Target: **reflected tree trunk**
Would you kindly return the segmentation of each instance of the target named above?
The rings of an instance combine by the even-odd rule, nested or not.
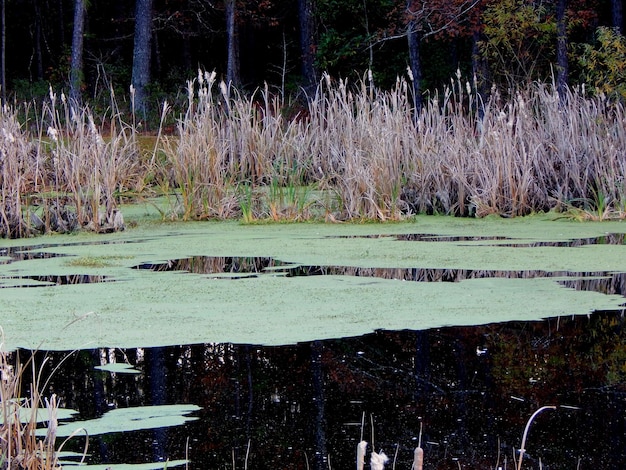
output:
[[[430,347],[429,332],[420,330],[416,331],[415,344],[415,360],[414,371],[416,383],[415,384],[415,400],[420,401],[423,397],[431,392],[430,361]]]
[[[146,349],[145,358],[148,374],[148,378],[150,394],[150,405],[155,406],[166,404],[167,396],[167,372],[165,360],[165,348],[161,347]],[[154,461],[165,461],[167,457],[166,453],[167,435],[167,428],[158,428],[153,431],[153,455]]]
[[[328,461],[326,445],[325,427],[324,376],[322,366],[322,361],[323,345],[321,341],[315,341],[311,343],[311,377],[313,393],[312,399],[314,408],[313,433],[315,449],[313,458],[312,467],[315,470],[324,470],[328,468]]]

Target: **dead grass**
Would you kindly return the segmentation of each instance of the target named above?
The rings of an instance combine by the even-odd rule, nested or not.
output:
[[[241,218],[247,222],[262,220],[397,220],[415,213],[515,217],[541,211],[560,210],[579,219],[623,218],[626,207],[626,118],[623,104],[602,96],[588,97],[583,90],[569,90],[563,100],[550,84],[536,84],[502,98],[495,89],[485,98],[458,74],[446,89],[433,94],[416,116],[408,83],[400,77],[391,90],[379,90],[367,76],[355,83],[323,77],[314,96],[299,105],[265,87],[248,96],[216,80],[216,73],[201,72],[188,83],[188,102],[179,119],[175,135],[164,135],[162,125],[149,156],[142,156],[135,127],[124,122],[112,96],[112,109],[96,121],[107,123],[107,133],[97,126],[89,107],[77,109],[52,92],[41,113],[29,120],[38,124],[34,133],[23,129],[14,110],[5,107],[0,118],[0,137],[2,190],[0,196],[0,236],[25,236],[37,231],[64,231],[82,227],[98,231],[123,228],[116,200],[121,194],[156,192],[169,196],[170,204],[163,217],[184,219]],[[164,102],[161,122],[176,111]]]
[[[60,469],[55,448],[56,411],[58,404],[54,396],[45,400],[41,397],[36,386],[31,386],[30,397],[24,399],[22,387],[24,368],[17,360],[14,366],[10,354],[4,351],[0,351],[0,410],[2,414],[0,425],[0,467],[8,469],[47,470]],[[38,415],[43,409],[47,414],[46,424],[48,431],[44,439],[38,439],[35,434],[38,420]],[[37,385],[38,379],[33,371],[32,383]]]

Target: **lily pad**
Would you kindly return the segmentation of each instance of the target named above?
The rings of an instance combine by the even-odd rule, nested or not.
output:
[[[58,407],[55,411],[57,420],[67,420],[72,418],[79,413],[78,411],[67,408]],[[36,413],[36,423],[42,423],[47,422],[50,418],[48,408],[37,408]],[[32,417],[33,409],[31,408],[20,407],[19,412],[19,418],[22,423],[26,423],[30,421]],[[0,425],[4,423],[4,416],[0,412]]]

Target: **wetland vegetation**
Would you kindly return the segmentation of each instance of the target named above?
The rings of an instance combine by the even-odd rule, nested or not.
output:
[[[111,98],[110,112],[98,117],[53,91],[42,105],[4,106],[0,116],[0,325],[8,332],[3,347],[8,351],[47,349],[59,369],[40,385],[35,374],[17,375],[30,383],[30,402],[17,400],[23,393],[12,375],[3,390],[5,457],[19,463],[24,455],[45,456],[47,468],[59,466],[53,436],[43,439],[37,420],[22,424],[16,415],[49,403],[48,430],[63,438],[72,435],[72,425],[55,423],[55,393],[86,427],[108,426],[109,418],[121,426],[99,438],[92,463],[124,462],[129,451],[116,443],[120,432],[153,449],[141,450],[143,464],[174,455],[171,465],[184,465],[188,448],[195,469],[213,464],[238,468],[255,458],[259,469],[278,458],[295,466],[344,468],[353,458],[359,434],[352,422],[364,412],[377,417],[376,432],[392,434],[381,440],[389,454],[395,441],[403,466],[422,422],[426,425],[426,459],[444,469],[451,461],[487,465],[500,450],[510,455],[528,414],[549,402],[584,408],[584,418],[574,420],[601,430],[602,439],[588,443],[604,455],[573,451],[570,435],[567,444],[552,439],[555,427],[543,435],[552,446],[541,446],[539,453],[559,462],[589,462],[590,466],[625,461],[617,429],[624,423],[612,420],[609,428],[593,418],[604,404],[622,413],[624,379],[619,365],[624,347],[625,117],[622,102],[572,89],[562,98],[548,84],[483,99],[459,77],[414,114],[410,83],[400,77],[392,90],[381,90],[367,77],[355,84],[325,76],[305,105],[286,102],[266,88],[249,97],[202,72],[188,84],[188,103],[183,111],[162,107],[162,125],[157,135],[143,135]],[[572,361],[575,334],[549,355],[523,334],[547,317],[558,323],[594,312],[611,338],[603,352],[589,353],[594,338],[581,347],[603,373],[586,382],[576,373],[569,392],[564,387],[553,393],[520,387],[521,382],[551,387]],[[467,411],[485,397],[523,399],[524,410],[491,412],[488,423]],[[459,337],[436,353],[452,354],[456,359],[440,364],[429,358],[421,341],[457,325]],[[120,394],[111,390],[123,370],[92,369],[118,360],[139,368]],[[476,325],[529,320],[513,333],[468,333]],[[518,374],[510,358],[530,354],[513,390],[488,388]],[[212,429],[216,402],[227,405],[233,421]],[[143,431],[123,427],[111,408],[128,409]],[[451,364],[469,347],[471,360],[449,378]],[[506,350],[487,366],[474,364],[474,356]],[[168,426],[180,426],[192,444],[172,430],[174,450],[167,444]],[[288,375],[296,365],[296,382],[274,383],[274,374]],[[73,370],[63,368],[58,355],[81,358]],[[172,384],[154,376],[165,364],[171,369]],[[14,351],[5,356],[7,372],[21,363]],[[63,382],[76,375],[87,384],[83,391]],[[274,362],[272,347],[285,347],[286,357]],[[223,365],[213,377],[195,369]],[[320,414],[319,393],[325,394],[329,412]],[[512,353],[512,342],[532,348]],[[547,343],[562,331],[550,327]],[[373,338],[389,345],[363,346]],[[95,409],[84,397],[96,393]],[[178,115],[174,132],[165,125]],[[82,443],[68,443],[77,455]]]
[[[133,116],[120,111],[112,92],[109,111],[97,117],[88,106],[80,107],[52,90],[43,104],[5,105],[0,113],[2,159],[0,163],[0,235],[11,238],[51,232],[66,232],[81,228],[99,232],[119,230],[125,226],[119,202],[163,196],[167,203],[158,205],[164,219],[198,220],[235,218],[245,222],[320,219],[329,221],[400,220],[415,214],[444,214],[481,217],[492,214],[511,217],[556,210],[578,219],[624,219],[626,199],[625,173],[626,121],[622,102],[600,95],[588,96],[582,87],[560,95],[548,84],[535,84],[502,97],[495,89],[487,98],[477,93],[473,84],[458,75],[445,90],[433,97],[416,114],[410,83],[400,76],[392,90],[381,90],[367,77],[356,83],[324,77],[305,103],[291,103],[266,87],[249,96],[216,80],[215,73],[201,72],[187,84],[188,101],[185,110],[173,109],[164,101],[160,130],[153,136],[140,135]],[[176,118],[175,131],[166,132],[166,124]]]

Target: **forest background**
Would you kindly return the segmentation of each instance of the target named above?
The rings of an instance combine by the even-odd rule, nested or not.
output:
[[[297,0],[143,0],[121,2],[113,0],[2,0],[2,98],[18,102],[48,95],[49,87],[94,105],[102,100],[108,101],[110,88],[114,86],[119,96],[126,96],[132,82],[140,105],[158,112],[162,100],[185,99],[185,83],[201,69],[218,72],[218,77],[240,89],[252,91],[266,82],[284,95],[315,89],[322,71],[336,78],[358,76],[371,69],[376,84],[383,88],[392,86],[397,76],[405,76],[410,69],[418,99],[448,83],[458,72],[487,92],[493,84],[507,89],[537,80],[573,85],[585,83],[591,88],[626,96],[626,54],[623,37],[623,2],[619,0],[431,0]]]

